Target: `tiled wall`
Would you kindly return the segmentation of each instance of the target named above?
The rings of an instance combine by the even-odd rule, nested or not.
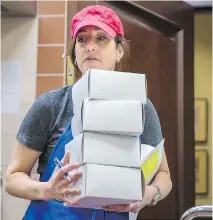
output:
[[[36,97],[43,93],[47,91],[59,88],[65,85],[66,63],[66,59],[63,58],[63,54],[66,53],[67,29],[67,24],[66,26],[67,18],[67,1],[38,1],[38,49],[37,72],[37,80]]]

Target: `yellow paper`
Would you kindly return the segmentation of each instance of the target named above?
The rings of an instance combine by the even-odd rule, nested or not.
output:
[[[141,168],[144,175],[145,181],[147,181],[147,180],[153,173],[157,167],[158,165],[158,158],[159,150],[157,150],[142,164]]]

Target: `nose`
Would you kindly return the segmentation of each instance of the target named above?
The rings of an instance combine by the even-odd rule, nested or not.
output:
[[[95,41],[94,43],[93,40],[90,40],[87,42],[86,49],[88,52],[93,51],[97,50],[96,49]]]

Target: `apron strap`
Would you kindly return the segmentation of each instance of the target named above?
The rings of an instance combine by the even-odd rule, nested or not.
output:
[[[73,137],[71,129],[71,122],[70,122],[64,131],[60,136],[52,152],[47,165],[43,174],[41,177],[40,181],[43,182],[47,182],[51,176],[55,168],[54,158],[57,156],[57,157],[60,161],[63,157],[65,153],[65,145],[73,139]]]

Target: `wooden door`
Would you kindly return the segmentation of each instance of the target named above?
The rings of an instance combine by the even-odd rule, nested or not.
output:
[[[193,206],[195,202],[194,160],[194,135],[193,131],[194,125],[193,100],[194,96],[193,63],[193,10],[189,5],[183,2],[171,2],[133,1],[129,2],[125,1],[109,1],[83,2],[81,1],[77,3],[70,2],[68,8],[68,24],[69,24],[73,14],[88,5],[95,4],[101,4],[111,7],[117,12],[123,23],[125,32],[125,37],[131,41],[131,57],[127,71],[142,73],[146,73],[148,84],[148,96],[154,104],[159,116],[162,128],[163,135],[166,139],[165,146],[172,178],[173,188],[169,196],[154,207],[145,207],[139,214],[138,219],[145,220],[151,219],[178,220],[185,210]]]

